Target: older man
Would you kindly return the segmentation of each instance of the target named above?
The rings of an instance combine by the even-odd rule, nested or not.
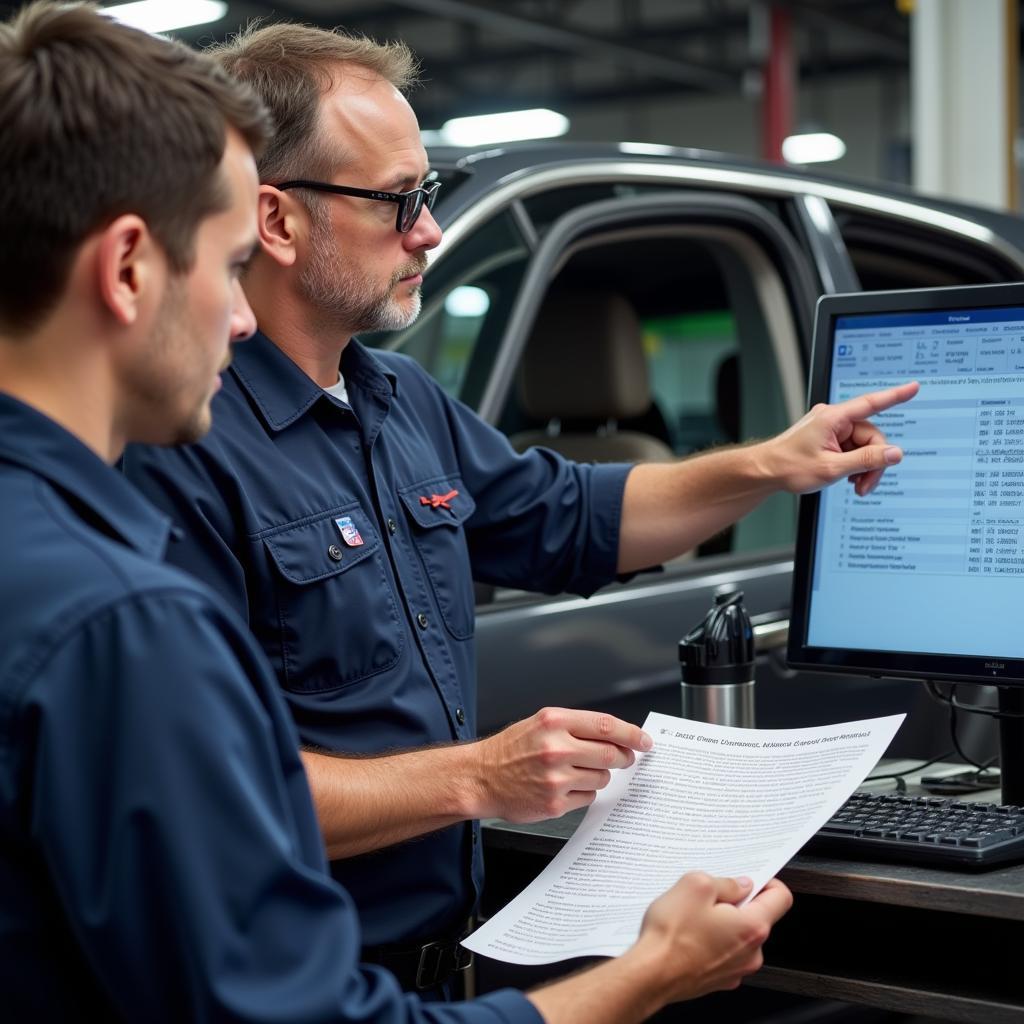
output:
[[[408,357],[367,351],[353,334],[409,324],[418,314],[426,254],[442,237],[429,209],[436,195],[413,111],[401,93],[415,72],[406,48],[298,26],[276,25],[250,31],[216,52],[223,66],[258,90],[276,118],[277,138],[260,161],[260,249],[243,279],[261,330],[226,373],[213,432],[197,446],[183,451],[129,450],[125,470],[184,530],[168,557],[215,587],[244,618],[276,670],[306,750],[304,757],[334,873],[352,891],[365,924],[365,957],[392,967],[409,988],[435,988],[463,964],[457,941],[483,882],[477,819],[495,815],[519,821],[554,816],[592,801],[597,791],[651,741],[636,727],[608,716],[550,708],[487,739],[475,741],[474,578],[505,586],[588,595],[611,580],[675,556],[715,533],[781,488],[803,492],[853,474],[863,492],[899,454],[863,419],[914,392],[911,387],[820,410],[774,441],[665,466],[583,466],[539,449],[517,456],[505,438],[444,392]]]

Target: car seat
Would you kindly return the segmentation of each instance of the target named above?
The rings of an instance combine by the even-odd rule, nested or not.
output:
[[[519,452],[534,445],[544,445],[578,462],[672,461],[677,457],[669,445],[659,438],[634,430],[619,430],[619,421],[645,415],[651,409],[652,401],[642,328],[635,310],[625,297],[613,291],[563,287],[551,289],[543,302],[523,356],[517,381],[520,406],[530,419],[547,423],[547,428],[516,433],[510,440]]]

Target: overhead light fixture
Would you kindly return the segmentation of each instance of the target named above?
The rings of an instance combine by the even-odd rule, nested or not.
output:
[[[822,132],[811,132],[789,136],[782,142],[782,155],[787,162],[793,164],[806,164],[836,161],[846,154],[846,146],[842,139],[832,133]]]
[[[548,109],[533,109],[455,118],[444,123],[439,131],[428,133],[429,142],[463,146],[489,144],[555,137],[563,135],[569,130],[569,120],[564,115]]]
[[[674,147],[669,145],[640,142],[622,142],[618,147],[621,152],[633,155],[642,155],[669,156],[676,155],[679,151]]]
[[[102,13],[132,27],[154,34],[217,21],[225,17],[229,5],[221,0],[140,0],[135,2],[112,5],[101,9]]]

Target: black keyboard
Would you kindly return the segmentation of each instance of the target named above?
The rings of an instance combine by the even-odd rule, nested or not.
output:
[[[1024,807],[991,803],[976,803],[940,797],[914,797],[858,793],[853,795],[804,847],[805,852],[850,859],[895,861],[960,870],[981,870],[1024,860]]]

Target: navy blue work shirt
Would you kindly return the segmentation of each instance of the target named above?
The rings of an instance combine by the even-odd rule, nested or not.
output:
[[[543,592],[590,593],[616,577],[619,523],[627,466],[576,465],[545,449],[517,455],[503,435],[444,392],[414,360],[395,353],[371,352],[355,339],[345,346],[341,366],[351,407],[325,392],[264,335],[234,348],[233,362],[213,403],[213,429],[199,444],[182,449],[130,447],[123,462],[128,476],[181,527],[185,538],[169,545],[168,559],[209,583],[245,618],[276,672],[304,744],[332,751],[367,754],[475,738],[474,580]],[[333,863],[331,868],[357,901],[368,945],[417,940],[453,933],[471,910],[483,881],[478,825],[462,823],[384,850]]]
[[[0,394],[0,881],[0,990],[4,1019],[47,1021],[229,1021],[539,1024],[539,1014],[521,994],[507,990],[467,1004],[422,1004],[379,967],[359,968],[360,930],[352,899],[327,874],[322,843],[297,747],[296,734],[270,668],[242,624],[203,585],[161,562],[170,524],[130,484],[60,426],[10,396]]]

